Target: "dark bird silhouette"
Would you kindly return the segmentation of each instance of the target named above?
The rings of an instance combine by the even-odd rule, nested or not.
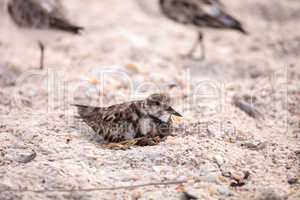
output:
[[[119,142],[136,138],[147,137],[151,138],[169,136],[172,132],[172,122],[171,115],[182,116],[170,106],[170,97],[164,94],[154,94],[143,100],[127,102],[107,107],[95,107],[80,105],[75,105],[78,109],[79,117],[97,133],[104,136],[104,139],[110,142]]]
[[[188,53],[187,56],[191,58],[200,43],[200,45],[202,52],[200,59],[205,59],[205,48],[203,42],[203,33],[199,30],[205,27],[209,28],[220,29],[229,29],[236,30],[244,34],[248,34],[247,33],[240,22],[232,16],[226,13],[226,10],[219,0],[159,0],[160,7],[163,14],[173,21],[183,24],[191,26],[197,29],[198,34],[197,40]]]
[[[64,32],[74,34],[79,34],[83,27],[78,26],[71,23],[65,16],[65,11],[62,5],[59,0],[9,0],[7,7],[8,13],[12,20],[19,28],[31,30],[52,30]],[[38,41],[39,47],[41,52],[40,63],[40,69],[43,69],[44,65],[44,51],[45,47],[44,46],[43,41]]]

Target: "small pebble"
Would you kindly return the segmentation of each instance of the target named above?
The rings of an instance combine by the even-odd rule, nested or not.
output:
[[[222,166],[225,162],[224,158],[219,155],[215,155],[214,158],[215,162],[220,166]]]
[[[298,183],[298,179],[299,178],[293,177],[288,179],[288,183],[291,185],[297,184]]]
[[[260,142],[256,144],[248,142],[249,143],[245,143],[241,144],[241,146],[246,148],[250,150],[256,150],[256,151],[265,149],[267,147],[266,142]]]
[[[32,152],[29,154],[24,155],[20,155],[19,160],[18,158],[18,162],[22,163],[26,164],[24,163],[28,163],[35,159],[37,155],[35,151],[33,149]]]
[[[283,200],[283,198],[278,194],[277,194],[275,190],[269,189],[267,189],[263,191],[258,194],[257,194],[255,199],[258,200]]]
[[[217,183],[219,179],[219,175],[221,174],[218,173],[211,173],[206,175],[202,177],[201,176],[201,180],[206,182],[213,183]]]
[[[221,186],[217,188],[217,192],[218,191],[220,195],[227,196],[228,197],[233,195],[232,191],[228,188],[223,186]]]

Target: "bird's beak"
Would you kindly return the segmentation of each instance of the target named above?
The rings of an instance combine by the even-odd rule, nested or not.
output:
[[[171,107],[168,107],[167,110],[170,114],[181,117],[183,117],[181,114],[176,111]]]

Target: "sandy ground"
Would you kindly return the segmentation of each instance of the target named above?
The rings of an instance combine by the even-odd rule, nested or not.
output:
[[[225,5],[242,20],[250,34],[246,36],[230,31],[205,30],[205,43],[207,51],[207,60],[200,62],[181,59],[179,55],[187,51],[194,40],[195,34],[192,30],[169,21],[153,12],[145,13],[131,0],[112,0],[108,1],[86,0],[64,1],[69,12],[69,17],[87,28],[81,36],[64,35],[57,37],[49,33],[42,33],[52,40],[46,47],[46,71],[38,71],[39,50],[31,35],[22,38],[22,32],[15,31],[9,23],[1,22],[0,39],[0,200],[25,199],[181,199],[183,190],[202,199],[300,199],[300,147],[299,143],[300,131],[300,70],[299,66],[300,46],[300,2],[296,0],[271,0],[263,2],[258,0],[228,0]],[[93,105],[106,105],[141,98],[158,91],[169,92],[174,99],[174,107],[184,115],[184,120],[177,123],[176,135],[155,146],[135,147],[125,151],[105,149],[102,145],[103,139],[95,135],[86,125],[75,119],[76,111],[70,104],[75,102]],[[234,94],[247,102],[251,100],[256,109],[261,113],[261,117],[253,118],[231,103]]]

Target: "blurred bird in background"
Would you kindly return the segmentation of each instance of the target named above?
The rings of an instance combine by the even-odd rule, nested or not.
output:
[[[40,59],[40,69],[44,69],[44,55],[45,43],[48,38],[51,38],[51,35],[46,34],[45,30],[59,32],[63,32],[73,34],[79,34],[83,27],[75,25],[68,20],[65,15],[66,11],[59,0],[8,0],[6,7],[8,13],[10,18],[14,23],[17,27],[23,30],[25,35],[25,31],[30,32],[30,36],[33,36],[38,42],[41,54]]]
[[[159,0],[159,4],[162,12],[165,16],[174,21],[186,25],[191,26],[197,30],[198,36],[196,41],[186,56],[189,58],[193,58],[193,54],[197,49],[198,45],[200,45],[202,51],[202,55],[198,59],[205,59],[205,48],[203,42],[203,34],[200,29],[205,27],[217,29],[229,29],[236,30],[244,34],[248,34],[247,33],[240,22],[232,16],[226,12],[224,5],[218,0]]]

